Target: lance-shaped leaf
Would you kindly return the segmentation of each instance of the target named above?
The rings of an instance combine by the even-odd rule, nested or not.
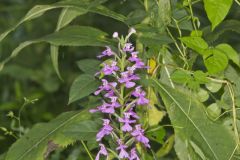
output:
[[[44,160],[50,152],[59,147],[63,147],[73,143],[75,140],[74,138],[70,138],[64,135],[65,129],[71,130],[72,129],[68,127],[74,124],[77,124],[82,123],[86,120],[89,120],[91,117],[88,111],[84,111],[80,112],[79,111],[75,111],[71,112],[67,112],[62,114],[55,119],[51,121],[48,123],[41,123],[36,125],[26,134],[14,143],[10,148],[6,156],[6,160]],[[79,135],[81,135],[81,131],[84,131],[84,128],[82,128],[78,130]],[[95,135],[94,137],[91,138],[95,138]]]
[[[233,134],[226,128],[220,123],[215,123],[210,120],[206,115],[203,104],[190,96],[192,95],[185,93],[181,92],[176,89],[173,89],[161,83],[155,79],[151,79],[152,82],[156,90],[160,93],[169,115],[176,134],[184,143],[181,144],[187,146],[182,146],[182,148],[187,148],[192,145],[189,143],[192,142],[198,146],[199,150],[201,150],[205,157],[212,160],[230,160],[232,157],[236,148],[236,143],[235,143]],[[180,153],[177,149],[175,153]]]
[[[59,31],[43,37],[35,40],[28,41],[21,43],[18,47],[14,49],[10,56],[0,63],[0,66],[2,66],[14,57],[18,55],[21,50],[28,46],[36,43],[45,42],[49,43],[53,45],[62,46],[101,46],[110,45],[110,41],[104,36],[108,35],[104,32],[98,29],[92,27],[84,26],[70,26]]]

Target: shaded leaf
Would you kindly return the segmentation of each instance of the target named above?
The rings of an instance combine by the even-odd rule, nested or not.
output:
[[[101,62],[97,60],[93,59],[82,59],[84,60],[77,61],[77,64],[80,69],[87,74],[93,74],[97,73],[98,69],[99,71],[99,66]]]
[[[85,97],[92,93],[97,89],[100,84],[94,77],[94,76],[87,74],[83,74],[79,76],[78,76],[73,83],[70,90],[69,97],[69,104],[80,99]]]
[[[220,44],[215,47],[220,50],[224,53],[225,53],[226,56],[236,64],[239,66],[240,66],[239,57],[238,53],[228,44]]]

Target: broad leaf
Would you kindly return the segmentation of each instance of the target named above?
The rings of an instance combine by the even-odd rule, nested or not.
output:
[[[222,22],[228,13],[231,7],[233,0],[204,0],[204,6],[208,17],[212,24],[212,30],[214,30],[214,29],[217,25]]]
[[[94,77],[94,76],[87,74],[83,74],[76,78],[71,87],[69,97],[69,103],[71,103],[87,96],[92,93],[97,89],[100,84]]]
[[[98,69],[99,71],[99,66],[101,62],[97,60],[93,59],[84,59],[77,62],[78,67],[85,73],[88,74],[93,74],[97,73]]]
[[[228,59],[226,55],[222,52],[216,49],[208,49],[204,51],[204,63],[209,73],[213,74],[218,73],[222,71],[227,67],[228,63]]]
[[[49,154],[48,147],[50,147],[54,145],[56,147],[63,147],[68,145],[74,142],[76,140],[75,139],[67,137],[63,134],[65,130],[65,128],[71,125],[72,124],[76,124],[80,123],[84,120],[90,119],[90,114],[86,111],[79,112],[75,111],[77,112],[70,112],[64,113],[55,119],[48,123],[43,123],[35,125],[30,131],[14,143],[9,150],[6,157],[6,160],[44,160],[46,155]],[[84,130],[84,128],[81,129]]]
[[[208,45],[205,41],[205,40],[200,37],[194,37],[191,36],[187,37],[183,37],[179,39],[188,47],[192,49],[200,54],[203,54],[203,50],[204,50],[208,48]]]
[[[238,53],[228,44],[220,44],[217,46],[215,47],[220,50],[224,53],[225,53],[226,56],[236,64],[239,66],[240,66],[239,57]]]
[[[171,88],[161,83],[157,80],[153,78],[152,83],[154,84],[155,88],[160,94],[166,107],[176,134],[182,142],[182,148],[187,148],[187,147],[191,141],[194,142],[207,158],[213,160],[224,160],[231,159],[234,153],[236,145],[234,139],[233,134],[226,128],[220,123],[215,123],[208,119],[204,110],[203,104],[198,101],[190,95]],[[176,153],[180,153],[180,151],[176,150]]]
[[[83,141],[95,140],[95,137],[100,128],[101,125],[98,123],[102,121],[84,121],[80,123],[77,123],[70,125],[65,129],[64,134],[65,135],[68,137],[70,137],[77,140],[85,140]]]

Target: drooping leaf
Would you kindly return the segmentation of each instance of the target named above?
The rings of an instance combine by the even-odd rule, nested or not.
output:
[[[95,76],[87,74],[83,74],[76,78],[71,87],[69,95],[69,103],[71,103],[87,96],[95,91],[100,84],[99,83],[94,77]]]
[[[97,60],[93,59],[84,59],[77,62],[78,67],[85,73],[88,74],[93,74],[97,73],[98,69],[99,71],[99,66],[101,62]]]
[[[59,17],[56,29],[56,31],[58,31],[62,28],[69,24],[72,20],[78,16],[83,14],[87,12],[86,10],[77,9],[72,7],[68,7],[70,8],[66,8],[62,9],[62,11]],[[62,79],[59,70],[58,63],[59,47],[57,46],[51,45],[50,51],[51,55],[52,63],[57,74],[60,79]]]
[[[176,134],[181,140],[183,142],[182,145],[186,145],[185,141],[193,141],[201,150],[208,159],[215,160],[222,160],[231,159],[233,153],[236,146],[233,135],[227,128],[221,124],[212,122],[206,115],[203,104],[199,102],[188,94],[179,91],[171,88],[161,83],[157,80],[153,78],[152,83],[154,84],[155,88],[160,94],[166,107],[168,112]],[[183,146],[181,147],[185,148],[188,146]],[[179,152],[177,149],[176,151],[178,154]]]
[[[186,46],[203,55],[204,54],[203,51],[208,48],[208,44],[205,41],[205,40],[200,37],[194,37],[191,36],[187,37],[183,37],[179,39],[186,45]]]
[[[110,43],[108,39],[104,38],[107,34],[104,32],[98,29],[92,27],[82,26],[69,26],[71,27],[67,27],[64,29],[59,31],[43,37],[38,39],[21,43],[18,47],[14,49],[10,56],[0,63],[0,66],[5,64],[6,63],[14,57],[17,56],[20,51],[26,47],[33,44],[43,42],[47,42],[53,45],[58,46],[104,46]]]
[[[216,49],[208,49],[204,51],[204,63],[209,73],[213,74],[218,73],[222,71],[227,67],[228,63],[228,59],[226,55],[222,52]]]
[[[214,30],[214,29],[218,24],[222,22],[228,13],[233,1],[234,0],[204,0],[204,6],[208,17],[212,24],[212,30]]]
[[[224,53],[225,53],[226,56],[236,64],[239,66],[240,66],[240,62],[238,53],[228,44],[220,44],[215,47],[220,50]]]
[[[178,83],[182,83],[183,84],[189,82],[191,79],[192,81],[192,78],[190,74],[183,70],[176,70],[176,71],[172,73],[171,78],[174,82]]]
[[[218,117],[219,117],[219,116],[221,113],[221,109],[218,105],[217,103],[213,103],[207,107],[207,112],[210,117],[214,119]]]
[[[30,131],[14,143],[10,148],[6,156],[6,160],[44,160],[44,154],[46,154],[49,146],[49,143],[53,143],[57,145],[59,147],[63,147],[68,145],[74,142],[76,140],[75,139],[65,136],[63,132],[65,128],[69,126],[71,124],[80,123],[84,120],[90,119],[90,115],[87,111],[77,112],[79,111],[76,111],[72,112],[67,112],[62,114],[55,119],[51,121],[48,123],[43,123],[35,125]],[[84,128],[81,129],[84,130]]]

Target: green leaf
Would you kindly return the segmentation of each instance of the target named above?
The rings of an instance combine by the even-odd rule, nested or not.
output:
[[[97,89],[100,84],[94,77],[94,76],[87,74],[83,74],[79,76],[78,76],[73,83],[70,90],[69,99],[69,104],[80,99],[85,97],[92,93]]]
[[[239,66],[240,66],[239,57],[238,53],[228,44],[220,44],[217,46],[215,47],[220,50],[224,53],[225,53],[226,56],[236,64]]]
[[[205,113],[203,104],[198,101],[190,95],[185,92],[184,93],[177,90],[169,87],[161,83],[157,79],[152,79],[152,83],[154,84],[155,88],[160,94],[162,98],[170,117],[170,119],[174,128],[176,136],[178,136],[183,142],[188,141],[193,141],[201,150],[208,159],[215,160],[222,160],[231,159],[236,147],[233,134],[229,132],[229,130],[219,123],[215,123],[208,119]],[[187,147],[185,142],[181,144],[183,144],[182,148]],[[179,152],[177,149],[176,151],[178,154]]]
[[[204,51],[204,63],[209,73],[213,74],[218,73],[222,71],[227,67],[228,63],[228,59],[226,55],[222,52],[216,49],[208,49]]]
[[[163,157],[169,153],[173,147],[174,143],[174,135],[171,135],[165,142],[161,148],[156,152],[156,156],[159,157]]]
[[[71,26],[54,33],[53,33],[42,38],[40,38],[40,41],[45,41],[55,45],[66,46],[104,46],[110,43],[105,39],[106,33],[98,29],[92,27],[84,26]]]
[[[74,19],[78,16],[83,14],[87,12],[86,10],[82,10],[70,7],[68,8],[66,8],[62,9],[62,11],[59,17],[56,29],[56,31],[60,31],[59,30],[67,25]],[[62,79],[59,70],[58,63],[59,47],[57,46],[51,45],[50,51],[51,55],[52,62],[55,70],[59,78]]]
[[[72,124],[65,128],[64,135],[68,137],[70,137],[77,140],[90,141],[96,141],[96,135],[99,130],[101,125],[100,126],[99,121],[84,121],[80,123],[76,123]]]
[[[174,82],[181,83],[183,84],[189,82],[192,78],[190,74],[183,70],[176,70],[176,71],[172,73],[171,78]]]
[[[196,70],[193,74],[195,80],[200,84],[204,84],[210,81],[207,79],[207,74],[203,72],[200,70],[197,71]]]
[[[208,44],[205,41],[205,40],[200,37],[194,37],[191,36],[187,37],[183,37],[179,39],[188,47],[192,49],[202,55],[204,54],[203,51],[208,48]]]
[[[125,23],[126,19],[127,18],[123,15],[115,12],[102,5],[100,5],[96,7],[90,9],[89,12],[95,13],[105,16],[110,17],[114,19]]]
[[[211,21],[212,25],[212,30],[214,30],[214,29],[218,24],[222,22],[228,13],[231,7],[233,0],[204,0],[204,6],[209,20]]]
[[[210,27],[208,27],[204,28],[204,37],[208,42],[212,43],[220,38],[222,35],[223,34],[227,32],[234,32],[240,34],[240,29],[239,31],[240,25],[240,21],[236,20],[225,20],[227,21],[223,21],[220,25],[216,27],[214,31],[211,31]]]
[[[50,149],[47,147],[51,147],[53,145],[56,147],[64,147],[68,145],[73,143],[75,140],[71,138],[67,137],[63,134],[64,129],[70,125],[71,124],[79,123],[83,121],[84,120],[90,119],[90,115],[88,111],[84,111],[80,112],[76,111],[74,112],[67,112],[62,114],[55,119],[51,121],[48,123],[43,123],[35,125],[30,131],[14,143],[10,148],[6,156],[6,160],[44,160]]]
[[[221,88],[222,87],[222,83],[210,82],[205,85],[208,90],[214,93],[218,92]]]
[[[101,62],[97,60],[93,59],[84,59],[77,62],[78,67],[85,73],[88,74],[94,74],[99,70],[99,66]]]
[[[217,103],[213,103],[207,107],[207,112],[208,114],[211,118],[215,119],[220,116],[221,112],[221,108],[219,107]]]
[[[199,91],[197,93],[197,99],[201,102],[205,102],[207,99],[208,101],[209,95],[207,91],[203,89],[199,89]]]

